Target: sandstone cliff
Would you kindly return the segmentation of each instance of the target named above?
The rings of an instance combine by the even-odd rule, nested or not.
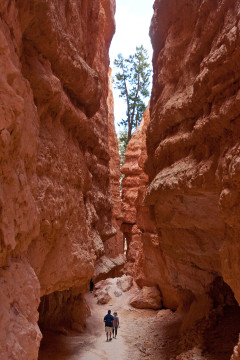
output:
[[[146,191],[149,179],[144,170],[144,165],[147,159],[146,138],[146,133],[148,125],[150,121],[149,106],[144,114],[140,124],[134,133],[127,147],[127,152],[124,154],[126,159],[120,171],[125,175],[122,184],[122,199],[123,219],[122,230],[127,241],[128,246],[127,253],[127,263],[125,267],[126,272],[134,277],[135,280],[140,287],[147,286],[156,286],[161,290],[164,306],[169,308],[176,309],[180,303],[180,299],[184,296],[184,291],[179,291],[174,283],[174,278],[180,269],[184,274],[186,270],[183,266],[181,270],[168,255],[163,250],[160,243],[155,223],[154,213],[151,208],[145,204]]]
[[[240,23],[239,19],[240,1],[215,0],[197,1],[178,1],[156,0],[150,32],[154,51],[153,58],[153,86],[150,104],[150,123],[146,112],[141,123],[128,145],[125,163],[121,170],[125,176],[123,183],[123,222],[122,229],[129,245],[127,254],[128,262],[126,269],[135,279],[141,287],[155,285],[160,289],[164,306],[182,311],[186,314],[182,329],[186,329],[212,312],[216,317],[216,312],[228,306],[238,315],[236,300],[240,303],[238,245],[239,231],[239,123],[240,113],[239,98],[240,70],[237,64],[240,53]],[[238,358],[238,347],[235,347],[234,358]]]
[[[108,136],[108,50],[114,30],[114,19],[115,5],[114,0],[65,0],[60,2],[55,0],[25,0],[0,2],[0,88],[0,148],[1,176],[0,203],[0,275],[1,291],[0,296],[1,328],[0,351],[2,359],[36,360],[41,336],[37,323],[38,319],[37,311],[41,295],[40,323],[43,327],[69,324],[78,329],[83,325],[86,312],[83,295],[87,288],[89,279],[93,277],[95,264],[102,258],[116,257],[121,250],[119,246],[112,254],[103,244],[118,233],[112,223],[113,214],[112,192],[109,171],[109,145],[111,141]],[[98,266],[98,272],[111,270],[112,262],[108,269]],[[70,304],[66,313],[66,301]],[[57,303],[57,312],[52,311]]]
[[[240,24],[239,20],[240,2],[230,0],[180,1],[155,0],[154,13],[150,31],[154,51],[153,58],[153,87],[150,105],[150,124],[147,131],[147,159],[145,170],[150,179],[145,201],[153,211],[157,230],[160,249],[166,259],[164,266],[170,276],[168,282],[174,290],[168,300],[163,295],[163,302],[187,307],[191,304],[193,316],[198,317],[204,316],[213,305],[212,292],[216,287],[216,279],[222,278],[230,287],[236,299],[240,304],[239,275],[239,166],[240,70],[238,63],[240,52]],[[216,301],[224,304],[228,304],[228,298],[221,299],[216,297]],[[151,256],[156,258],[156,253]]]
[[[143,286],[151,282],[147,275],[144,267],[146,258],[148,255],[148,251],[142,247],[144,247],[144,238],[154,239],[156,234],[155,224],[151,218],[148,207],[144,205],[144,200],[148,178],[143,169],[144,163],[147,157],[146,150],[146,132],[147,126],[150,120],[149,109],[147,107],[140,124],[137,128],[128,144],[124,164],[121,169],[121,173],[125,175],[122,181],[122,203],[123,219],[122,230],[127,242],[127,263],[125,267],[126,271],[133,276],[139,285]],[[152,244],[151,240],[149,243]]]
[[[115,237],[108,240],[104,243],[106,255],[113,257],[115,257],[119,254],[123,253],[123,236],[120,228],[122,221],[121,204],[121,200],[119,183],[121,174],[120,169],[120,156],[119,152],[117,135],[115,130],[114,121],[114,102],[112,89],[113,85],[112,72],[109,67],[109,85],[108,100],[108,124],[110,159],[110,181],[112,194],[113,208],[113,226],[117,231]]]

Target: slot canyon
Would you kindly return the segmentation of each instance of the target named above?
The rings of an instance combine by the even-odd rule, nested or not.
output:
[[[145,358],[152,360],[240,360],[240,148],[240,0],[154,0],[154,11],[149,31],[153,49],[153,72],[151,97],[142,119],[128,144],[124,164],[120,167],[120,157],[114,121],[113,83],[108,51],[115,31],[116,0],[0,0],[0,287],[0,360],[139,360]],[[119,335],[112,342],[106,343],[103,319],[109,309],[118,312],[120,323]],[[94,291],[90,291],[90,283],[93,279]]]

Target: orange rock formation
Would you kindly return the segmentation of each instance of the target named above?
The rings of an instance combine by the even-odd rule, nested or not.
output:
[[[119,244],[114,251],[109,251],[108,239],[116,237],[116,210],[112,211],[113,206],[109,164],[110,154],[117,152],[115,139],[111,115],[108,123],[108,51],[114,29],[115,0],[96,0],[66,1],[47,0],[25,1],[17,0],[13,2],[3,1],[0,5],[0,88],[0,143],[1,179],[0,202],[0,284],[1,288],[0,297],[0,347],[1,359],[36,360],[41,336],[37,323],[38,319],[37,311],[41,295],[40,324],[44,326],[70,325],[77,329],[82,327],[87,312],[83,297],[90,278],[94,276],[96,262],[103,259],[98,266],[98,274],[110,272],[114,266],[123,264],[123,257],[117,257],[122,250]],[[111,179],[117,179],[117,170],[113,171],[116,164],[111,165]],[[114,189],[114,200],[118,196]],[[114,264],[109,257],[116,258]]]
[[[147,126],[150,120],[149,109],[148,107],[143,116],[141,123],[134,133],[127,147],[124,164],[121,169],[121,172],[125,175],[122,181],[122,203],[123,219],[122,230],[126,238],[128,247],[127,252],[127,263],[125,267],[127,272],[133,276],[140,286],[145,285],[151,282],[144,274],[144,264],[147,253],[143,250],[144,239],[147,237],[150,241],[155,238],[156,231],[154,223],[151,218],[148,207],[143,205],[148,178],[143,169],[144,163],[147,157],[146,150],[146,132]]]
[[[147,159],[146,142],[146,135],[147,127],[150,121],[149,107],[147,108],[143,116],[141,123],[134,133],[128,145],[125,156],[126,160],[120,171],[125,175],[122,184],[122,197],[123,223],[121,227],[128,244],[127,257],[127,263],[125,267],[126,272],[132,275],[139,286],[156,286],[161,289],[163,297],[163,303],[165,307],[176,309],[180,302],[179,294],[174,285],[174,278],[178,270],[172,259],[164,253],[160,245],[153,212],[151,208],[145,204],[146,189],[148,182],[148,177],[144,170],[144,164]],[[185,271],[184,267],[180,270]]]
[[[154,51],[153,58],[153,87],[150,105],[150,122],[146,134],[147,150],[147,160],[144,168],[149,180],[145,198],[139,201],[145,185],[140,179],[143,175],[143,165],[139,166],[140,151],[144,136],[140,127],[129,144],[124,165],[122,171],[126,176],[123,183],[124,219],[123,230],[129,242],[128,258],[131,263],[128,267],[142,287],[150,280],[161,289],[164,307],[189,309],[185,326],[205,316],[214,306],[231,304],[233,291],[236,300],[240,303],[239,273],[239,157],[240,145],[239,141],[240,95],[239,87],[240,79],[240,70],[238,63],[240,52],[240,24],[239,20],[240,2],[226,0],[180,1],[155,0],[154,13],[150,31]],[[159,234],[147,239],[148,230],[142,228],[145,220],[150,218],[145,216],[138,220],[140,209],[148,205],[157,229],[152,228],[150,232]],[[224,282],[229,285],[229,296],[222,290],[222,296],[217,296],[225,286]]]
[[[237,134],[239,130],[238,118],[240,114],[239,99],[239,86],[240,72],[237,62],[240,54],[239,41],[239,25],[238,18],[240,3],[231,1],[209,1],[200,2],[198,7],[194,2],[178,1],[171,7],[167,1],[155,1],[155,11],[150,31],[154,49],[153,62],[154,75],[150,110],[151,120],[147,135],[147,144],[148,158],[146,168],[150,181],[147,193],[147,203],[153,207],[161,248],[174,262],[178,270],[174,280],[174,286],[184,291],[190,291],[196,297],[206,291],[206,287],[218,276],[222,276],[232,289],[237,300],[240,302],[238,261],[236,257],[238,233],[237,215],[238,191],[238,153],[239,143]]]

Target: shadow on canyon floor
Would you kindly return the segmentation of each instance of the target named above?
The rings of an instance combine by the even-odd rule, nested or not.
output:
[[[171,359],[192,360],[229,360],[234,346],[237,342],[240,320],[240,309],[237,307],[229,307],[224,309],[224,316],[215,320],[213,325],[208,328],[202,323],[193,331],[184,354],[178,356],[183,349],[180,345],[179,331],[182,318],[180,314],[165,310],[158,311],[148,310],[140,310],[132,308],[129,304],[129,300],[132,296],[133,288],[129,292],[125,293],[120,297],[113,299],[108,305],[98,305],[96,299],[91,293],[87,294],[86,299],[91,309],[92,315],[88,318],[86,330],[83,334],[65,335],[60,335],[49,332],[44,333],[39,355],[39,360],[78,360],[82,359],[87,360],[139,360],[145,358],[152,360],[167,360]],[[104,331],[103,317],[107,312],[108,308],[118,312],[120,320],[120,327],[117,339],[107,343]],[[202,349],[197,349],[196,354],[193,350],[188,351],[186,350],[198,345],[194,343],[199,333],[204,341]],[[135,344],[140,343],[147,352],[141,352]]]

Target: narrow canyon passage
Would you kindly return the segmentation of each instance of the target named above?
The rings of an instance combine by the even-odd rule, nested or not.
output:
[[[154,360],[240,360],[240,65],[240,0],[155,0],[150,28],[153,55],[152,90],[150,100],[139,125],[129,140],[122,167],[117,134],[115,128],[112,73],[110,66],[109,50],[115,27],[116,0],[0,0],[0,360],[139,360],[143,358]],[[108,344],[105,340],[103,317],[109,308],[118,312],[120,319],[119,337]],[[95,293],[88,293],[91,279],[95,282]],[[135,24],[122,12],[123,21]],[[133,10],[141,1],[134,0]],[[132,286],[123,287],[124,280]],[[122,175],[121,190],[119,184]]]
[[[180,312],[174,312],[168,309],[157,310],[136,309],[129,304],[132,297],[136,294],[137,288],[136,284],[129,290],[125,292],[120,296],[113,296],[120,289],[117,285],[118,278],[103,280],[100,289],[107,288],[112,298],[108,304],[103,305],[97,303],[97,297],[95,293],[87,293],[85,298],[91,310],[91,316],[87,319],[86,328],[81,334],[62,328],[57,332],[43,331],[43,337],[39,354],[39,360],[120,360],[139,360],[144,358],[155,360],[185,359],[200,360],[228,360],[232,354],[232,350],[238,338],[240,318],[240,310],[237,305],[229,306],[220,311],[217,309],[210,317],[208,323],[201,321],[189,332],[182,336],[180,331],[184,318],[184,314]],[[114,339],[110,342],[106,342],[103,319],[108,309],[118,312],[120,323],[117,339]]]
[[[86,330],[82,334],[66,335],[59,335],[49,332],[43,333],[44,337],[40,349],[39,360],[48,360],[52,359],[61,360],[109,360],[114,359],[119,360],[130,359],[128,360],[139,359],[146,356],[150,359],[168,359],[170,355],[176,355],[178,339],[178,332],[181,321],[181,316],[168,310],[163,310],[159,312],[152,310],[145,310],[135,309],[128,304],[136,291],[136,285],[128,291],[118,297],[114,296],[114,291],[120,289],[116,286],[117,278],[109,279],[105,282],[111,288],[107,291],[112,295],[112,300],[107,305],[101,305],[97,304],[97,298],[89,292],[86,296],[87,303],[90,305],[91,315],[87,320]],[[113,311],[117,311],[120,321],[120,325],[117,338],[107,343],[104,328],[103,318],[106,314],[108,309]]]

